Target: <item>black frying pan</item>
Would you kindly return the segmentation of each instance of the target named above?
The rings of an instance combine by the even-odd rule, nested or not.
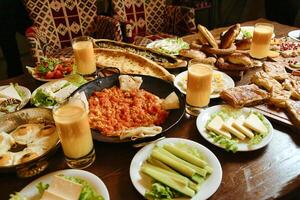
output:
[[[171,92],[175,91],[179,99],[180,103],[180,108],[178,109],[171,110],[169,115],[164,124],[161,125],[162,129],[162,133],[154,137],[151,137],[151,140],[155,139],[159,137],[172,127],[180,120],[184,113],[185,107],[185,100],[183,94],[172,84],[161,79],[149,76],[143,75],[133,75],[136,76],[142,77],[143,81],[141,88],[161,98],[167,97]],[[108,77],[102,77],[94,80],[83,85],[76,90],[71,96],[73,96],[75,93],[84,91],[88,99],[94,91],[100,91],[106,88],[110,88],[116,85],[119,86],[118,74],[113,75]],[[96,130],[92,130],[93,138],[98,141],[113,143],[133,142],[130,139],[130,138],[122,140],[119,139],[119,137],[108,137],[103,135]],[[142,138],[135,141],[142,142],[140,141],[150,140],[150,138]]]

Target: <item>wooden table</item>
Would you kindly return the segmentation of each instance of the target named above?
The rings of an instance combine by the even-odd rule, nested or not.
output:
[[[191,139],[207,147],[217,156],[221,163],[223,171],[222,183],[217,191],[210,199],[251,199],[255,200],[260,199],[270,199],[277,198],[288,199],[300,197],[300,135],[297,131],[290,127],[285,127],[275,122],[272,123],[275,129],[273,139],[267,147],[253,152],[235,153],[229,153],[208,143],[201,137],[196,128],[194,117],[184,116],[182,120],[173,128],[168,132],[167,137],[178,137]],[[95,163],[86,170],[91,172],[100,177],[106,185],[109,191],[112,200],[129,200],[142,199],[142,196],[136,191],[131,182],[129,175],[129,169],[130,163],[134,155],[139,149],[134,148],[129,144],[113,144],[103,143],[95,141],[96,155],[97,157]],[[15,174],[0,174],[0,199],[7,199],[9,194],[20,190],[30,182],[40,176],[48,173],[54,171],[68,168],[64,161],[61,149],[54,156],[50,165],[46,170],[36,177],[27,179],[23,179],[17,178]],[[12,82],[16,82],[27,87],[32,91],[42,83],[36,81],[28,75],[23,75],[18,77],[0,82],[0,86]],[[275,23],[275,34],[286,35],[288,31],[292,30],[295,28]],[[214,34],[218,34],[225,29],[215,29]],[[253,25],[256,21],[244,23],[241,25]],[[220,102],[212,102],[213,105]],[[257,21],[264,21],[262,18]]]

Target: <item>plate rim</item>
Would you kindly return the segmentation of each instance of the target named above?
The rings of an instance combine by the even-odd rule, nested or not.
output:
[[[27,66],[26,67],[26,68],[29,74],[36,80],[43,82],[47,82],[59,80],[63,79],[67,76],[62,77],[63,78],[55,79],[51,79],[39,78],[34,72],[35,67]],[[66,76],[70,75],[74,72],[72,71],[71,73]]]
[[[23,195],[29,192],[26,191],[31,191],[31,190],[36,187],[34,186],[38,183],[46,180],[51,178],[53,176],[59,174],[64,174],[68,176],[78,176],[79,178],[83,178],[81,177],[85,176],[89,178],[84,180],[88,181],[93,187],[96,191],[97,188],[102,191],[103,189],[104,194],[99,194],[104,197],[105,200],[110,200],[110,198],[108,190],[105,184],[100,177],[88,171],[77,169],[64,169],[62,170],[54,171],[37,178],[32,181],[22,188],[19,193]],[[98,187],[97,186],[90,183],[89,180],[93,180],[99,184],[100,184]]]
[[[148,154],[144,156],[149,156],[149,154],[152,148],[157,144],[173,143],[182,142],[189,144],[190,144],[198,149],[201,153],[205,152],[205,155],[207,158],[209,153],[210,161],[214,163],[215,163],[215,168],[213,168],[215,173],[216,179],[217,180],[211,180],[212,182],[216,182],[216,183],[213,189],[207,194],[203,198],[203,199],[207,199],[211,196],[217,191],[221,184],[223,176],[223,172],[221,164],[219,160],[215,154],[208,148],[201,144],[195,141],[189,139],[183,138],[178,138],[172,137],[170,138],[166,138],[154,143],[149,144],[145,146],[137,152],[134,156],[131,161],[129,170],[130,176],[131,181],[135,189],[144,197],[144,194],[142,194],[142,190],[146,190],[148,188],[142,188],[137,183],[133,181],[135,174],[139,174],[140,170],[136,170],[135,165],[141,166],[140,165],[146,160],[139,160],[139,157],[143,156],[143,154]],[[195,195],[192,199],[192,200],[196,200],[195,197],[197,197],[197,200],[200,198]],[[202,188],[205,182],[204,182],[201,187]],[[201,192],[201,188],[200,191],[198,192]]]
[[[295,32],[299,32],[300,35],[300,29],[295,29],[297,30],[293,30],[288,32],[288,36],[292,39],[297,41],[300,42],[300,39],[295,38],[292,34]]]
[[[179,91],[185,95],[186,95],[186,91],[185,93],[179,86],[178,83],[183,76],[189,71],[186,70],[176,75],[174,81],[174,85],[178,90],[179,88]],[[213,70],[214,73],[218,73],[224,75],[222,76],[227,77],[222,79],[225,81],[225,78],[228,82],[229,83],[230,81],[230,85],[234,85],[231,87],[235,87],[235,83],[233,79],[228,75],[225,73],[221,71],[215,70]],[[220,97],[220,93],[216,94],[210,95],[210,99],[220,98],[218,97]],[[232,88],[230,87],[226,88],[223,89],[225,89]]]
[[[230,106],[225,104],[220,104],[222,105],[216,105],[208,108],[202,111],[198,116],[196,120],[196,126],[199,133],[204,139],[213,145],[223,149],[225,150],[226,149],[217,143],[214,143],[212,139],[208,137],[208,135],[206,131],[205,130],[205,125],[207,121],[204,122],[203,118],[205,114],[209,114],[211,111],[212,110],[217,110],[213,112],[216,112],[223,107],[225,107],[234,108]],[[265,119],[269,126],[269,131],[268,135],[264,138],[265,142],[262,141],[261,143],[254,145],[253,144],[253,148],[241,149],[238,148],[237,152],[246,152],[253,151],[266,147],[271,141],[273,137],[274,131],[274,129],[271,123],[261,112],[257,111],[258,112],[263,115]],[[245,112],[249,112],[254,109],[248,107],[239,108]],[[204,134],[202,131],[203,129],[205,132]],[[236,145],[239,147],[239,144]],[[247,143],[242,143],[245,144]]]

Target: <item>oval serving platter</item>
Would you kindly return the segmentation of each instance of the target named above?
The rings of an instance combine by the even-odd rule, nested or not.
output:
[[[178,109],[171,110],[169,115],[165,122],[161,125],[162,129],[161,133],[153,137],[144,138],[136,140],[134,142],[146,141],[156,139],[159,137],[175,125],[182,117],[184,113],[185,109],[185,100],[183,94],[174,86],[170,83],[158,78],[153,77],[144,75],[130,75],[135,76],[142,77],[143,81],[140,88],[152,93],[160,98],[164,98],[168,96],[171,92],[175,91],[179,99],[180,104],[180,108]],[[85,84],[78,88],[71,96],[78,92],[84,92],[87,98],[87,99],[91,96],[94,91],[100,91],[106,88],[110,88],[116,85],[119,86],[119,81],[118,79],[119,75],[112,75],[112,76],[95,79],[95,80]],[[98,141],[113,143],[133,142],[132,140],[128,139],[121,140],[117,137],[110,137],[102,135],[100,132],[92,129],[93,138]]]

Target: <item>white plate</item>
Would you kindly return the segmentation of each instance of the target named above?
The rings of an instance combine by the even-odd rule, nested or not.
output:
[[[36,185],[40,182],[46,183],[50,184],[53,177],[55,175],[63,174],[64,175],[77,177],[82,179],[88,181],[93,188],[94,188],[97,193],[104,197],[105,200],[109,200],[109,194],[107,189],[105,185],[100,178],[99,178],[95,175],[89,172],[82,170],[72,169],[68,169],[66,170],[62,170],[50,173],[39,178],[33,181],[20,191],[21,196],[25,196],[30,200],[36,200],[35,196],[39,195],[38,194],[38,190],[36,189]]]
[[[239,34],[236,38],[236,40],[243,40],[243,36],[244,36],[242,31],[247,31],[252,32],[252,34],[253,36],[254,26],[243,26],[242,25],[241,30]],[[272,38],[276,37],[275,36],[274,32],[272,35]],[[226,33],[226,32],[225,30],[222,34],[222,35]]]
[[[25,94],[25,95],[22,100],[20,104],[17,109],[18,110],[19,110],[25,106],[29,101],[31,97],[31,93],[29,89],[23,86],[17,85],[19,86],[15,86],[21,89]],[[5,86],[0,86],[0,91],[6,88],[7,87],[11,86],[9,85],[3,85]]]
[[[196,124],[198,130],[204,139],[205,139],[212,144],[213,144],[221,148],[223,148],[222,146],[217,143],[214,142],[212,138],[209,137],[209,133],[207,131],[205,127],[212,114],[213,114],[225,108],[230,109],[235,109],[230,106],[226,105],[218,105],[216,106],[210,107],[201,112],[199,116],[197,117]],[[241,142],[237,144],[238,150],[236,151],[251,151],[259,149],[264,147],[272,140],[273,134],[273,129],[272,125],[269,121],[269,120],[265,118],[265,119],[268,124],[269,128],[269,132],[266,137],[264,137],[260,143],[252,146],[250,146],[246,143],[241,143]],[[241,108],[241,111],[246,114],[247,113],[251,112],[251,108]]]
[[[146,48],[156,49],[158,51],[174,56],[179,55],[179,53],[172,53],[174,54],[170,53],[164,52],[158,49],[158,48],[170,46],[175,45],[170,41],[171,42],[167,42],[166,43],[166,39],[172,39],[172,38],[167,38],[165,39],[157,40],[154,41],[148,44],[147,44]],[[185,48],[183,48],[178,46],[178,48],[177,46],[178,52],[183,49]],[[186,43],[187,46],[190,44]],[[164,46],[161,45],[164,43]],[[174,37],[173,40],[174,39],[175,39]]]
[[[187,77],[187,71],[183,71],[185,72],[182,72],[175,77],[174,83],[175,87],[176,87],[184,94],[186,94],[186,91],[180,86],[181,82],[184,82],[185,85],[186,83],[187,82],[183,80],[185,79],[186,81]],[[224,83],[224,87],[223,89],[233,88],[235,85],[235,84],[232,78],[223,72],[222,72],[215,70],[212,72],[215,74],[221,74],[223,78]],[[215,93],[211,94],[210,98],[218,98],[220,95],[220,93]]]
[[[32,99],[36,94],[39,89],[44,88],[50,87],[52,84],[58,81],[67,80],[68,82],[67,78],[63,78],[61,79],[50,81],[46,83],[45,83],[34,90],[31,96]],[[34,105],[37,107],[52,109],[54,106],[41,106],[43,105],[38,106]],[[75,91],[74,89],[73,93]]]
[[[295,31],[290,31],[288,34],[289,37],[297,41],[300,41],[299,37],[300,39],[300,30],[293,30]]]
[[[168,138],[158,141],[160,142],[150,144],[144,147],[138,151],[132,160],[130,167],[130,177],[132,182],[134,186],[140,194],[144,196],[145,192],[150,189],[151,185],[153,179],[150,177],[144,174],[140,170],[141,166],[145,160],[149,157],[154,146],[156,145],[161,146],[165,144],[176,143],[184,143],[196,148],[206,156],[208,164],[213,168],[213,172],[203,183],[199,191],[192,199],[197,200],[208,199],[211,195],[215,193],[219,186],[221,182],[222,178],[222,169],[219,161],[215,155],[208,149],[202,145],[193,141],[185,139],[179,138]]]

